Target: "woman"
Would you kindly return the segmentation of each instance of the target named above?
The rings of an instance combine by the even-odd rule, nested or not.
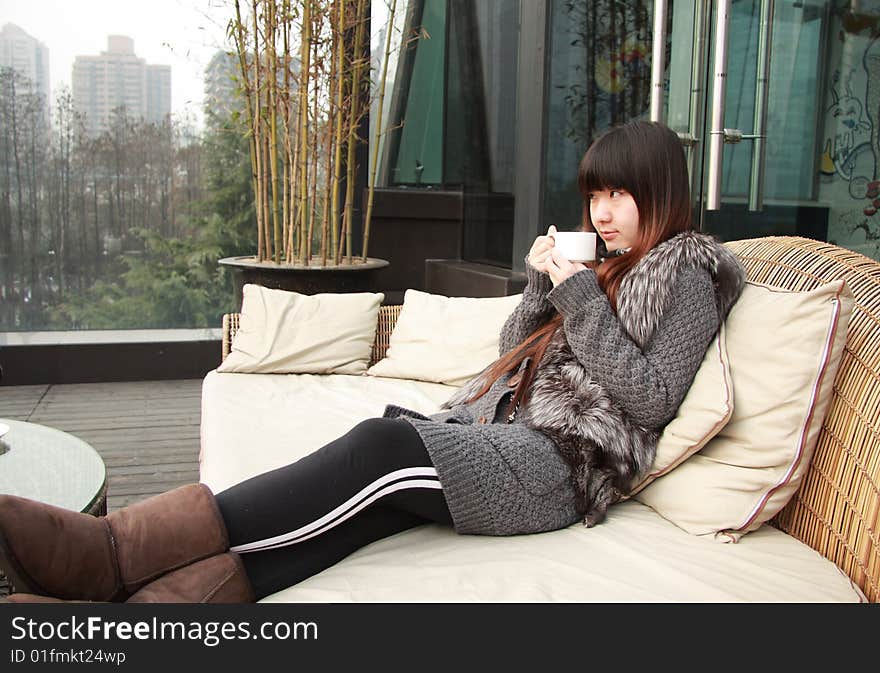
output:
[[[580,164],[578,180],[584,199],[584,228],[601,238],[599,263],[588,266],[567,261],[554,247],[554,228],[536,238],[526,258],[528,281],[522,300],[503,327],[500,339],[501,357],[449,399],[442,412],[430,417],[390,405],[382,418],[365,421],[340,438],[295,463],[247,480],[215,496],[202,484],[183,487],[97,519],[6,495],[0,501],[0,563],[20,592],[71,599],[150,601],[238,601],[259,599],[323,570],[365,544],[426,522],[450,524],[461,534],[507,535],[555,530],[581,520],[589,527],[603,521],[608,507],[625,495],[630,484],[650,469],[660,431],[674,416],[717,329],[741,291],[745,273],[735,257],[712,238],[692,231],[688,178],[683,151],[675,133],[660,124],[637,121],[609,131],[591,146]],[[48,600],[23,594],[11,600]]]

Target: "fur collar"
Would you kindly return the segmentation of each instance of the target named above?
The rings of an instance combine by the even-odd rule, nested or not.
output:
[[[689,231],[680,234],[660,244],[646,254],[623,279],[618,296],[618,316],[625,329],[640,347],[645,347],[668,306],[673,288],[673,281],[680,268],[695,267],[705,269],[714,280],[716,301],[720,319],[724,319],[741,292],[744,280],[742,266],[731,251],[706,234]]]

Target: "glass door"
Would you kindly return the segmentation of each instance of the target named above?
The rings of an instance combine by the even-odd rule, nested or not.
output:
[[[768,235],[798,235],[834,243],[880,259],[880,182],[878,174],[880,148],[880,3],[828,0],[679,0],[655,4],[655,12],[666,10],[668,31],[661,117],[681,136],[688,150],[696,214],[703,229],[726,240]]]

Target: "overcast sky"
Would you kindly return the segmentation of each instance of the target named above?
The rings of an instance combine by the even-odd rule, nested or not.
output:
[[[200,125],[204,68],[217,50],[225,48],[226,25],[232,11],[230,0],[0,0],[0,25],[14,23],[47,46],[50,54],[50,76],[53,98],[61,84],[70,86],[73,62],[76,55],[96,55],[107,49],[107,36],[113,34],[125,35],[133,38],[135,54],[150,64],[170,65],[172,69],[172,113],[176,115],[191,114]]]

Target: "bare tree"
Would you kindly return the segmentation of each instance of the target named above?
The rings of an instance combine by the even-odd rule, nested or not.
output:
[[[48,124],[47,108],[26,79],[11,69],[0,69],[0,329],[45,329],[50,320],[50,311],[74,295],[118,282],[126,268],[117,255],[123,246],[143,246],[143,232],[151,232],[164,238],[188,236],[196,232],[187,223],[192,209],[178,205],[193,203],[202,196],[201,140],[190,131],[182,132],[170,118],[163,124],[150,124],[127,117],[120,109],[108,129],[97,137],[86,134],[84,120],[75,111],[68,91],[63,91],[55,100],[52,128]]]

